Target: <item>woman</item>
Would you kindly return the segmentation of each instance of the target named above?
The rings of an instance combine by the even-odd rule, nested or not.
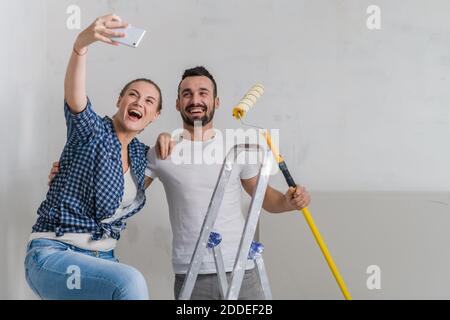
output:
[[[119,45],[111,38],[126,36],[114,30],[128,26],[115,15],[108,15],[99,18],[76,38],[68,66],[65,81],[65,114],[67,126],[67,141],[60,160],[60,171],[51,185],[45,200],[38,209],[38,217],[28,244],[25,266],[27,282],[36,294],[45,299],[134,299],[148,299],[148,289],[144,278],[141,273],[132,267],[119,263],[114,256],[114,249],[127,220],[141,209],[145,202],[144,174],[148,147],[138,141],[136,135],[159,116],[162,106],[161,91],[155,83],[147,79],[137,79],[127,84],[120,94],[117,103],[118,110],[112,119],[99,117],[93,110],[91,103],[86,96],[86,57],[90,44],[99,41],[112,45]]]

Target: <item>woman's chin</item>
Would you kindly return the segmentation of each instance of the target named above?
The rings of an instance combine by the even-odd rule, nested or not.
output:
[[[124,129],[129,132],[134,132],[138,133],[142,131],[145,127],[142,123],[138,122],[125,121],[124,125]]]
[[[117,117],[115,120],[116,120],[121,129],[121,130],[125,131],[129,133],[139,133],[148,126],[148,121],[144,119],[136,119],[126,116],[122,118],[121,119]]]

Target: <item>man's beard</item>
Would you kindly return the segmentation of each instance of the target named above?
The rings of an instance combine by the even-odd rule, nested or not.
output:
[[[213,120],[215,112],[215,108],[213,107],[210,113],[208,115],[207,108],[204,116],[200,118],[192,119],[191,119],[186,115],[184,111],[180,112],[183,120],[186,125],[194,127],[196,122],[201,122],[202,126],[206,126],[208,124]],[[192,105],[186,108],[187,109],[188,109],[192,107],[197,107]],[[200,105],[200,107],[204,107],[206,106]]]

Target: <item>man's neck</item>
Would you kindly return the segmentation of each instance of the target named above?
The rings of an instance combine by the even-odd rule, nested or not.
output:
[[[183,137],[185,139],[193,141],[206,141],[212,139],[215,135],[215,133],[212,122],[211,122],[204,126],[198,125],[196,123],[195,127],[188,125],[185,122],[183,125],[184,130]]]

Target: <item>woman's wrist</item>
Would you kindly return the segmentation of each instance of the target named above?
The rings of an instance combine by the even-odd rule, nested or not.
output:
[[[83,43],[79,38],[75,41],[73,48],[73,51],[79,56],[83,56],[87,54],[88,49],[88,45],[84,44]]]
[[[74,45],[73,49],[74,53],[78,56],[81,57],[81,56],[85,56],[87,54],[88,48],[89,47],[84,47],[81,49],[77,49]]]

